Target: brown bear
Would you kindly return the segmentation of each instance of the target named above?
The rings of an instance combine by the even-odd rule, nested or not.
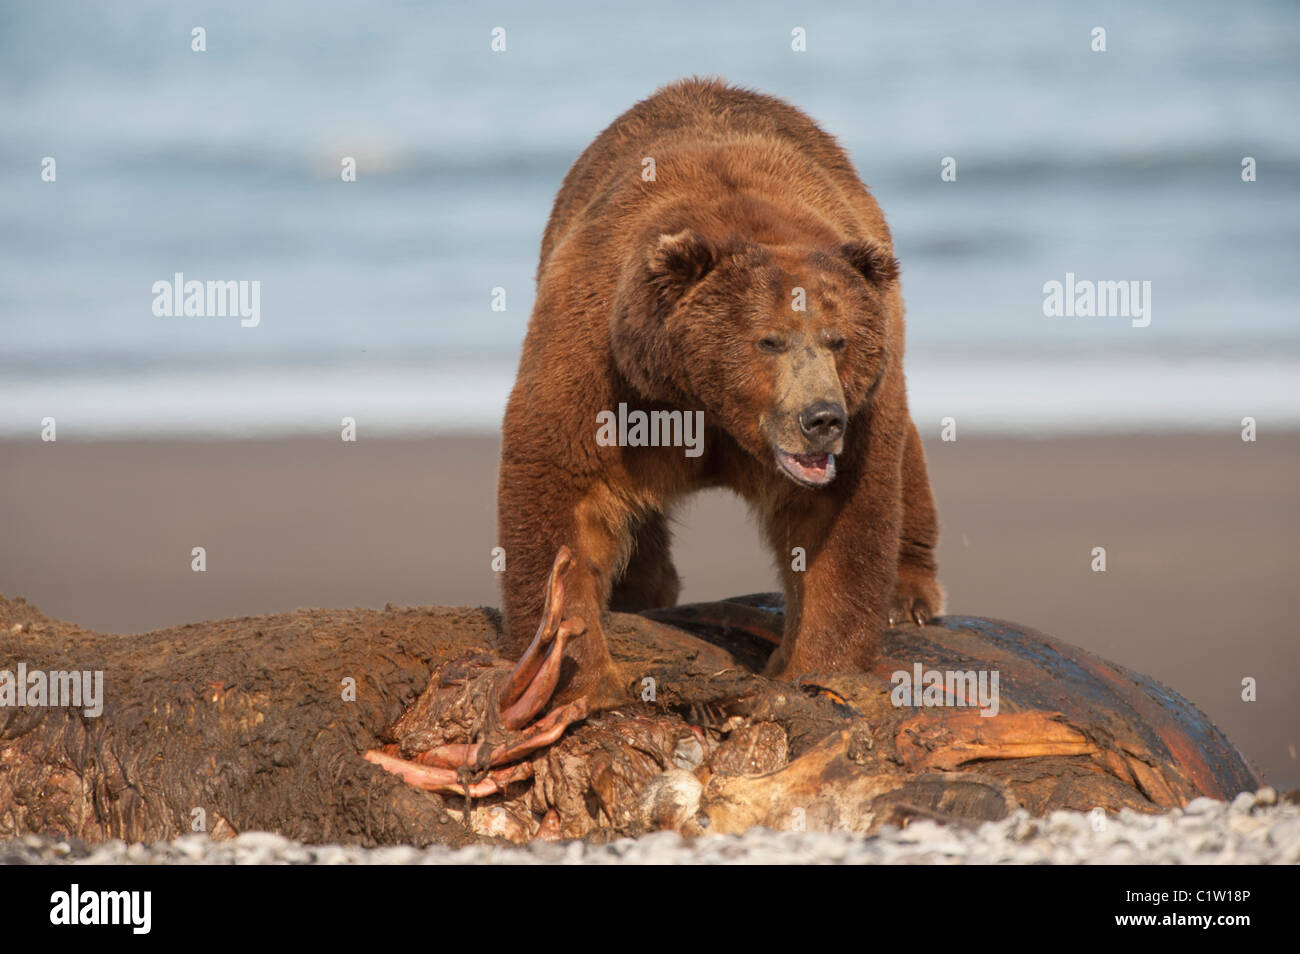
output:
[[[777,676],[864,669],[875,659],[882,630],[896,621],[922,623],[943,608],[935,561],[937,519],[920,440],[908,412],[903,373],[904,313],[891,237],[881,212],[838,143],[799,110],[780,100],[713,80],[691,79],[668,86],[628,110],[599,135],[567,173],[542,240],[535,304],[504,421],[498,504],[500,542],[505,548],[506,651],[518,658],[536,626],[552,561],[561,545],[573,551],[565,614],[585,619],[587,631],[571,643],[559,700],[620,694],[599,620],[606,609],[629,611],[675,604],[680,583],[669,556],[671,507],[697,488],[728,487],[756,512],[782,573],[787,608],[784,639],[767,670]]]

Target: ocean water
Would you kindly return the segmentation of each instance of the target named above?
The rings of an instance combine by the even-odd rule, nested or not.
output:
[[[51,3],[0,6],[0,436],[36,436],[45,416],[57,418],[60,438],[337,432],[342,416],[356,417],[362,435],[497,429],[531,307],[538,241],[566,168],[613,117],[660,85],[687,74],[718,75],[792,100],[842,141],[887,214],[904,268],[910,400],[924,434],[950,415],[969,431],[1046,433],[1180,428],[1235,431],[1249,415],[1263,428],[1300,426],[1300,8],[1291,3],[1026,5],[744,4],[373,4]],[[187,279],[260,282],[260,320],[156,317],[153,284],[181,272]],[[1150,282],[1149,319],[1045,317],[1043,284],[1078,280]],[[357,159],[357,182],[340,181],[341,157]],[[957,181],[940,180],[943,157],[956,158]],[[191,50],[192,28],[205,28],[207,51]],[[1242,158],[1256,160],[1257,181],[1242,182]],[[1106,29],[1106,52],[1091,50],[1093,28]],[[56,181],[42,181],[43,157],[56,159]],[[806,52],[791,50],[794,28],[806,31]],[[505,29],[505,52],[490,49],[495,27]],[[493,288],[506,289],[505,311],[492,310]]]

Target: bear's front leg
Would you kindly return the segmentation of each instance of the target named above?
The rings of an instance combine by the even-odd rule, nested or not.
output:
[[[571,551],[571,566],[566,575],[565,615],[581,619],[586,627],[581,636],[569,642],[554,702],[563,704],[586,696],[593,710],[618,701],[621,689],[602,628],[602,616],[608,604],[613,574],[626,544],[616,533],[620,522],[607,519],[615,509],[608,497],[591,490],[579,491],[572,484],[548,474],[544,483],[537,479],[538,469],[504,458],[499,491],[500,539],[505,549],[506,566],[503,584],[505,636],[503,652],[514,660],[523,655],[543,607],[546,580],[556,551],[565,546]]]
[[[769,675],[790,679],[813,672],[866,671],[873,665],[879,653],[881,633],[889,626],[889,614],[897,583],[902,507],[901,461],[903,444],[901,432],[898,439],[888,441],[872,433],[865,459],[845,455],[844,465],[834,485],[823,490],[802,490],[769,521],[768,534],[782,561],[786,598],[786,616],[783,642],[766,667]],[[803,560],[790,556],[796,547],[802,548]]]

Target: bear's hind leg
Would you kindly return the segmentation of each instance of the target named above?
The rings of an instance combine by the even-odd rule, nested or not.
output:
[[[621,612],[637,612],[648,609],[675,606],[680,592],[680,579],[671,560],[671,533],[666,515],[660,512],[653,514],[642,522],[633,535],[632,551],[627,565],[611,594],[610,610]]]
[[[941,614],[944,608],[944,594],[938,581],[935,554],[938,538],[938,521],[921,440],[914,423],[909,421],[902,463],[902,515],[897,582],[889,611],[889,624],[910,623],[925,625],[932,618]]]

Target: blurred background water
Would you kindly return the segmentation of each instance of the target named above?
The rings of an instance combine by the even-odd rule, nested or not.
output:
[[[842,141],[887,214],[904,268],[912,407],[924,433],[933,436],[943,415],[984,431],[1235,429],[1247,414],[1266,426],[1300,424],[1300,267],[1300,8],[1293,3],[1022,5],[842,3],[459,4],[366,4],[324,0],[308,4],[128,3],[7,4],[0,8],[0,435],[35,434],[42,416],[57,417],[60,437],[337,432],[340,416],[356,416],[364,434],[497,429],[528,318],[539,239],[562,175],[594,136],[627,107],[678,76],[711,73],[791,100]],[[1122,319],[1044,318],[1042,285],[1069,272],[1082,279],[1151,281],[1152,322],[1144,329]],[[155,318],[151,285],[178,272],[190,279],[261,281],[261,325],[243,329],[236,318]],[[341,157],[357,158],[357,182],[340,181]],[[1258,160],[1258,182],[1241,181],[1242,157]],[[940,181],[940,160],[957,159],[957,182]],[[190,51],[192,27],[205,27],[207,52]],[[42,157],[57,159],[57,182],[41,181]],[[1090,50],[1094,26],[1106,28],[1108,52]],[[807,53],[791,51],[792,28],[807,30]],[[490,50],[492,28],[506,28],[506,52]],[[505,312],[489,307],[496,286],[508,292]]]

